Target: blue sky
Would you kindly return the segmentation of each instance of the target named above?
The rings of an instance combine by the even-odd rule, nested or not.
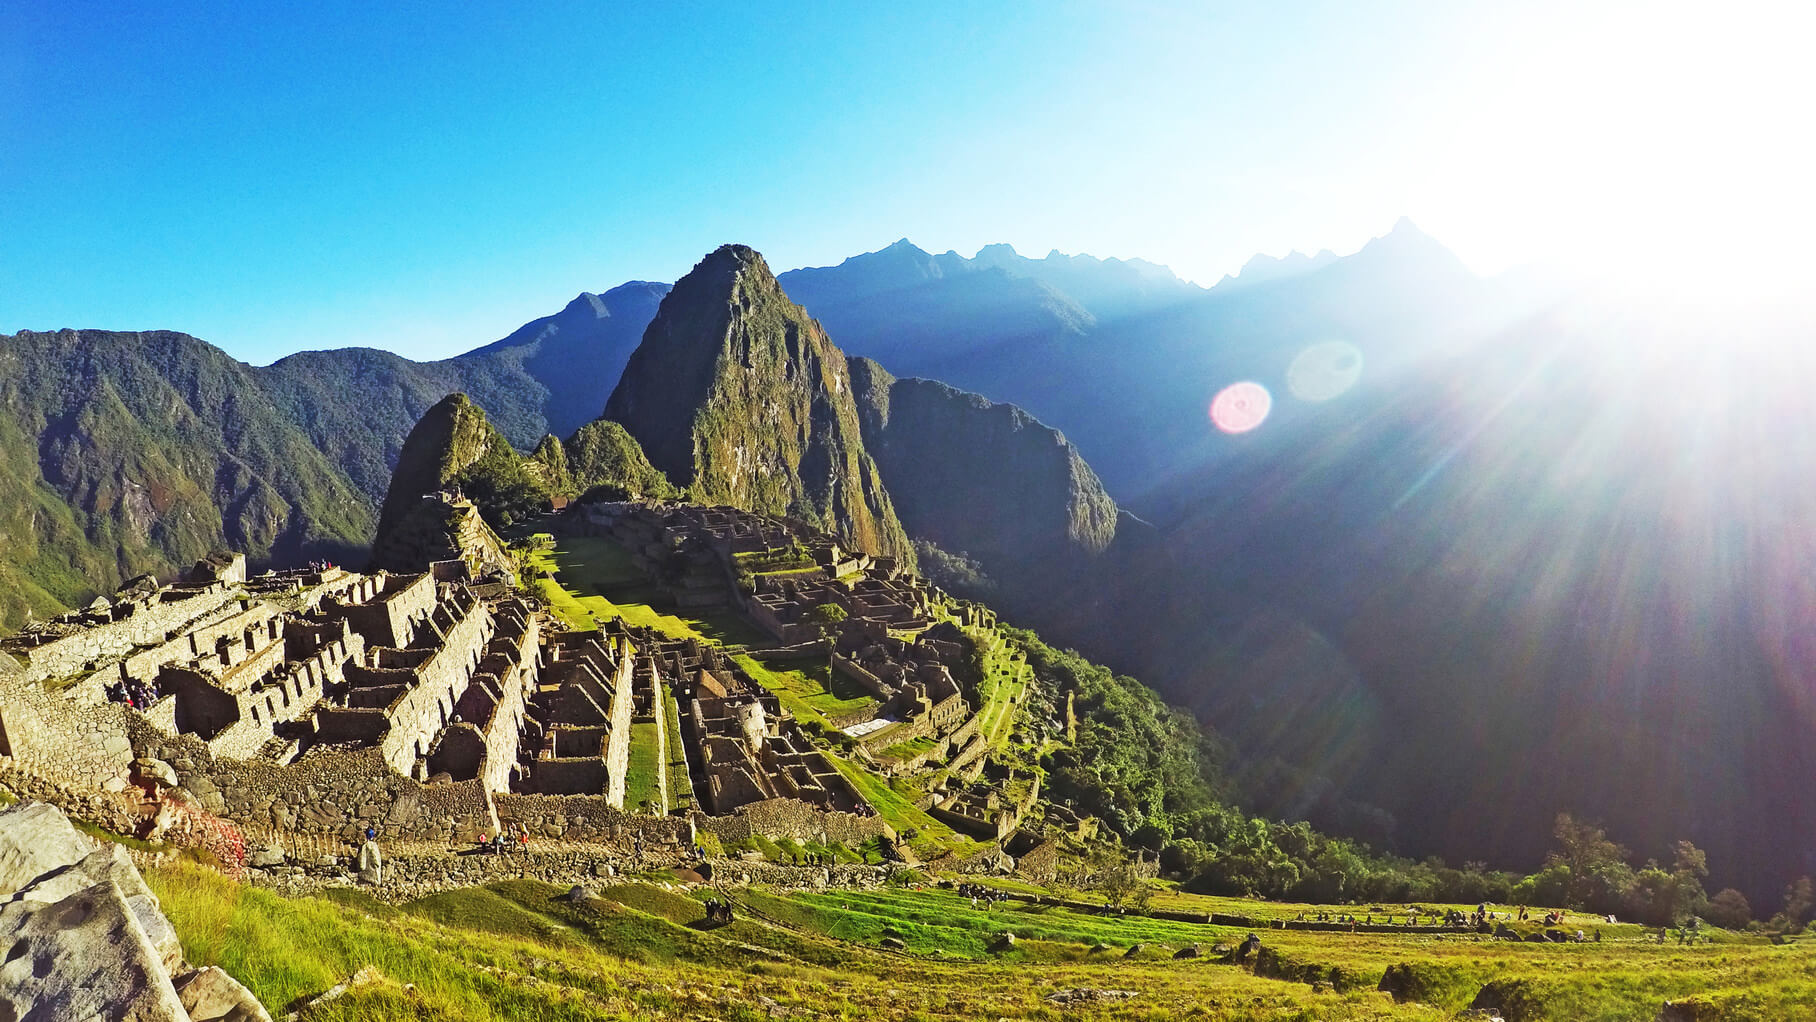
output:
[[[1702,158],[1635,192],[1644,167],[1680,165],[1723,130],[1730,150],[1761,145],[1735,110],[1768,124],[1780,113],[1759,99],[1799,84],[1794,38],[1771,8],[1735,8],[1713,27],[1688,5],[1386,3],[1094,4],[117,4],[13,0],[0,13],[0,329],[183,329],[257,364],[303,348],[369,345],[435,358],[491,341],[574,296],[634,278],[673,279],[722,241],[750,243],[780,268],[829,263],[905,236],[934,251],[1005,241],[1032,255],[1050,250],[1152,258],[1208,285],[1258,251],[1355,247],[1408,214],[1484,273],[1559,253],[1609,262],[1652,250],[1643,237],[1663,199],[1724,190],[1737,169]],[[1780,138],[1743,155],[1746,168],[1775,167],[1749,190],[1771,192],[1804,170]],[[1728,223],[1727,208],[1689,203],[1687,217]]]

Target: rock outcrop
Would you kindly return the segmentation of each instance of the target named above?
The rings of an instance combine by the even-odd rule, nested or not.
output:
[[[621,424],[601,418],[582,427],[565,441],[566,463],[573,486],[584,498],[596,490],[607,499],[664,499],[676,496],[677,492],[664,475],[651,464],[638,442]]]
[[[490,424],[484,412],[463,393],[454,393],[434,405],[419,420],[406,439],[385,498],[378,525],[380,539],[414,509],[422,496],[449,488],[468,468],[490,455],[508,454],[517,457],[507,440]]]
[[[849,371],[865,445],[878,464],[904,526],[912,536],[978,557],[988,567],[1023,564],[1064,554],[1098,554],[1108,547],[1116,533],[1118,509],[1088,464],[1065,437],[1013,405],[999,404],[932,380],[895,378],[873,360],[850,358]]]
[[[420,570],[425,563],[459,557],[509,570],[510,560],[488,523],[504,525],[543,510],[551,493],[549,475],[557,470],[556,455],[540,448],[541,458],[523,458],[465,394],[451,394],[429,410],[410,432],[386,496],[372,548],[372,566],[397,571]]]
[[[271,1022],[268,1013],[244,987],[218,968],[191,969],[184,961],[178,938],[125,850],[117,844],[98,843],[77,831],[60,811],[46,803],[25,803],[0,811],[0,942],[10,947],[0,973],[0,1017],[27,1022],[100,1019],[134,1022]]]
[[[834,533],[857,549],[912,562],[912,550],[874,461],[865,450],[844,357],[815,321],[785,295],[762,257],[749,247],[727,244],[707,256],[667,295],[607,404],[604,417],[619,422],[639,441],[652,464],[678,485],[690,486],[695,500],[800,518]]]

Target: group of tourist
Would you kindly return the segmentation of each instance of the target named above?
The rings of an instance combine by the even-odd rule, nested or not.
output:
[[[957,893],[962,897],[969,897],[974,910],[981,904],[988,912],[997,900],[1001,900],[1003,896],[1002,892],[984,885],[972,883],[964,883],[957,886]]]
[[[734,921],[733,907],[729,899],[722,901],[715,897],[707,900],[705,905],[708,921],[728,924]]]
[[[494,854],[501,854],[514,851],[527,851],[529,835],[526,825],[519,823],[504,831],[493,832],[489,837],[481,836],[478,845],[478,851]]]
[[[155,687],[137,679],[127,678],[112,682],[105,687],[104,692],[107,699],[112,702],[125,704],[133,709],[142,711],[147,709],[158,700],[159,694]]]

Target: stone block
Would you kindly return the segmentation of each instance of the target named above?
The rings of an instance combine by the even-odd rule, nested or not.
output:
[[[94,850],[95,843],[72,826],[62,812],[46,803],[20,803],[0,813],[0,894],[10,894],[28,886],[48,873],[79,861]]]
[[[190,1022],[160,959],[118,886],[107,880],[50,904],[21,901],[0,908],[0,933],[7,933],[13,946],[0,971],[0,1015],[18,1019],[125,1020],[132,1022]]]
[[[176,984],[177,993],[192,1022],[271,1022],[271,1016],[244,986],[218,967],[210,966],[184,975]]]

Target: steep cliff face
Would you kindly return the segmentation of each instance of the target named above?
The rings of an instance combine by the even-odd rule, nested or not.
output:
[[[179,332],[66,331],[0,336],[0,629],[17,623],[26,611],[45,613],[90,599],[93,585],[105,588],[141,572],[169,572],[221,547],[245,552],[256,562],[293,562],[317,556],[346,558],[362,547],[371,527],[370,510],[348,478],[265,400],[254,371],[204,342]]]
[[[865,445],[878,464],[907,532],[950,551],[966,551],[990,567],[1024,565],[1036,559],[1073,554],[1095,555],[1107,548],[1116,535],[1118,510],[1092,470],[1065,437],[1012,405],[996,403],[935,381],[895,378],[871,359],[853,358],[847,363]]]
[[[858,548],[912,561],[912,551],[874,461],[865,450],[844,358],[817,323],[785,295],[761,256],[746,246],[727,245],[707,256],[670,291],[629,362],[604,411],[639,441],[652,464],[677,484],[689,486],[695,500],[799,517],[833,531]]]

